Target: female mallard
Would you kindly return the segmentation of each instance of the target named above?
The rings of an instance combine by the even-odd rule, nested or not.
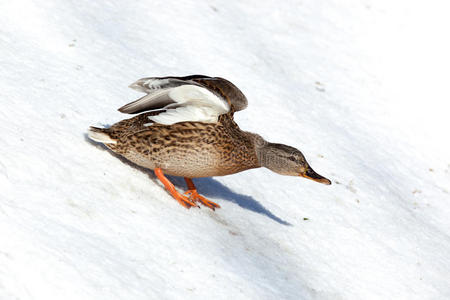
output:
[[[187,208],[194,206],[199,202],[213,209],[221,207],[198,194],[191,178],[227,175],[254,168],[265,167],[281,175],[300,176],[325,184],[332,184],[329,180],[316,173],[309,165],[300,151],[290,146],[267,142],[259,135],[241,130],[233,119],[234,112],[247,108],[247,99],[235,85],[222,78],[197,75],[183,77],[143,78],[132,84],[131,88],[147,93],[145,96],[120,108],[120,112],[132,114],[145,112],[132,118],[121,121],[105,129],[90,127],[89,136],[92,140],[103,143],[114,152],[121,155],[136,164],[153,170],[165,187],[180,204]],[[164,174],[184,177],[188,188],[186,193],[180,194]]]

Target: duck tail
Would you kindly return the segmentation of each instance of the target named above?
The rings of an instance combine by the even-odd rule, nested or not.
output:
[[[90,126],[89,130],[88,131],[88,137],[92,140],[106,144],[116,144],[117,142],[116,140],[111,138],[107,132],[107,129]]]

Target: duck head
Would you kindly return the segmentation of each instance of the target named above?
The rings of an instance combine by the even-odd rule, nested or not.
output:
[[[332,184],[330,180],[316,173],[309,165],[304,156],[300,151],[293,147],[282,144],[272,143],[266,143],[258,148],[258,158],[261,165],[279,174],[291,176],[299,176],[316,181],[317,182],[329,185]]]

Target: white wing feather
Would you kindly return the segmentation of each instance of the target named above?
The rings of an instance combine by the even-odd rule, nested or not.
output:
[[[217,112],[214,108],[201,106],[189,105],[191,106],[184,106],[173,109],[169,109],[165,112],[159,114],[155,116],[150,116],[149,119],[157,123],[161,124],[170,125],[181,122],[195,122],[214,123],[218,121],[218,116],[221,114],[217,114]],[[147,124],[151,125],[152,123]]]
[[[167,110],[155,116],[150,116],[149,119],[159,124],[170,125],[180,122],[197,122],[214,123],[218,121],[218,117],[223,114],[229,112],[230,108],[226,101],[203,87],[188,84],[173,88],[168,92],[168,96],[175,102],[163,108]]]

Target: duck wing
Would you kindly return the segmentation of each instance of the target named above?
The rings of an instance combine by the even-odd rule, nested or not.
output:
[[[248,105],[247,99],[240,89],[233,84],[229,81],[223,78],[219,77],[204,77],[197,77],[193,79],[195,82],[200,84],[211,91],[214,92],[227,101],[233,111],[237,111],[244,110]]]
[[[229,81],[218,77],[210,77],[202,75],[193,75],[184,77],[155,77],[143,78],[130,85],[130,88],[147,93],[145,96],[120,108],[119,111],[131,114],[139,113],[145,111],[150,111],[165,110],[157,115],[148,117],[154,122],[167,125],[185,121],[215,123],[220,115],[230,112],[244,109],[247,105],[247,100],[241,91]]]

